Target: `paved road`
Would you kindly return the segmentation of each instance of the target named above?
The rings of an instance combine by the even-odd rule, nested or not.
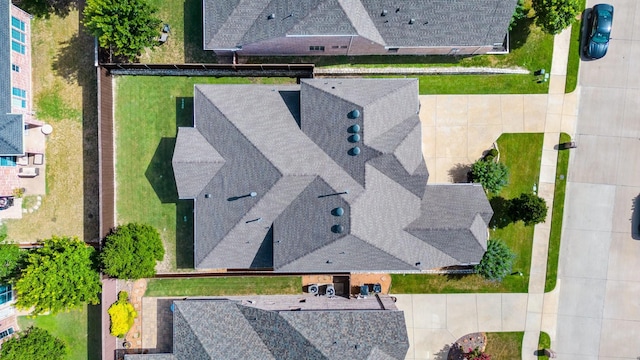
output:
[[[640,104],[640,3],[636,0],[607,0],[615,7],[614,22],[609,53],[602,60],[582,62],[580,78],[581,91],[576,138],[578,146],[571,156],[565,207],[565,219],[559,273],[560,283],[555,349],[561,359],[637,359],[640,355],[640,235],[637,228],[640,217]],[[588,6],[594,5],[596,1],[588,0]]]

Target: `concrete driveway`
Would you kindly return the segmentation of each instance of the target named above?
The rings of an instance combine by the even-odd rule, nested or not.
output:
[[[406,359],[435,359],[446,360],[450,345],[466,334],[476,332],[523,331],[525,328],[528,294],[414,294],[412,295],[395,295],[397,299],[396,306],[405,313],[410,346]]]
[[[572,133],[575,127],[575,122],[578,94],[560,95],[535,94],[532,95],[420,95],[421,108],[420,115],[422,126],[422,148],[429,172],[429,183],[449,183],[456,182],[457,170],[471,164],[481,157],[484,151],[489,149],[502,133],[533,132],[565,132]],[[564,90],[564,81],[560,84]]]
[[[614,21],[609,52],[603,59],[583,62],[581,66],[580,83],[581,89],[576,140],[579,147],[571,155],[565,209],[565,218],[559,269],[559,298],[556,337],[552,343],[561,359],[636,359],[640,357],[640,238],[637,227],[640,216],[640,89],[640,4],[635,0],[608,0],[615,8]],[[593,6],[597,1],[589,0],[587,6]]]

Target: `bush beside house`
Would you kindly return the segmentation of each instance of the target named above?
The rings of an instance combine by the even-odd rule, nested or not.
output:
[[[120,291],[118,294],[118,300],[109,307],[108,312],[110,316],[111,323],[110,330],[111,335],[116,337],[123,338],[132,327],[137,314],[133,306],[128,300],[128,293],[124,291]]]

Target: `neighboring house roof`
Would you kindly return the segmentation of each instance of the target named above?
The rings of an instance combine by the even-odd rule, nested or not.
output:
[[[428,173],[421,151],[422,142],[417,79],[315,79],[302,81],[300,86],[228,85],[196,85],[194,101],[194,128],[179,128],[173,160],[178,195],[182,199],[194,199],[194,255],[196,268],[272,268],[276,271],[410,271],[479,262],[486,249],[487,225],[493,213],[481,185],[427,185]]]
[[[0,92],[3,96],[0,96],[0,155],[22,155],[24,150],[23,137],[24,126],[22,114],[11,114],[11,46],[11,4],[9,0],[0,0]]]
[[[244,305],[237,301],[221,300],[188,300],[174,302],[173,327],[173,354],[143,355],[127,355],[126,359],[182,359],[186,360],[223,359],[404,359],[409,346],[403,312],[388,310],[315,310],[293,311],[271,311]]]
[[[241,46],[279,37],[321,35],[349,36],[357,35],[383,46],[390,47],[482,46],[503,43],[517,0],[460,0],[438,1],[408,0],[397,2],[386,0],[203,0],[204,23],[204,50],[233,49]]]

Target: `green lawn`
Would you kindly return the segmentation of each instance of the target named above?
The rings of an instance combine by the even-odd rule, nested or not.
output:
[[[534,184],[538,183],[542,153],[543,133],[533,134],[503,134],[498,140],[498,146],[500,150],[500,161],[506,164],[509,169],[509,184],[497,195],[490,196],[490,201],[494,210],[494,216],[491,222],[499,224],[499,219],[506,215],[500,212],[505,210],[501,205],[507,200],[517,197],[522,193],[532,192]],[[524,276],[515,275],[507,276],[503,281],[507,287],[511,288],[513,292],[527,292],[528,281],[532,251],[532,246],[534,226],[526,226],[521,222],[511,223],[504,227],[497,226],[491,230],[491,238],[504,240],[516,255],[513,267],[513,272],[522,272]]]
[[[171,77],[138,77],[117,77],[116,82],[115,116],[116,128],[116,167],[117,199],[116,210],[118,223],[141,222],[154,226],[160,231],[166,250],[165,260],[158,267],[159,272],[193,268],[192,204],[187,201],[178,201],[171,163],[177,126],[192,126],[193,103],[193,84],[234,83],[293,83],[294,79],[282,78],[261,79],[245,78]]]
[[[550,349],[551,344],[550,335],[545,332],[540,332],[539,339],[539,343],[538,350],[546,349]],[[546,356],[542,355],[538,355],[538,359],[541,360],[546,360],[549,358]]]
[[[565,93],[569,93],[574,91],[577,85],[578,77],[578,72],[580,64],[580,55],[581,51],[580,46],[580,37],[582,26],[582,16],[579,21],[574,22],[572,26],[568,61],[565,88]],[[580,14],[582,14],[585,8],[586,0],[580,1]]]
[[[501,282],[488,281],[477,275],[392,274],[392,293],[448,293],[527,292],[532,251],[533,231],[533,226],[524,226],[522,222],[510,223],[503,227],[497,226],[490,231],[492,238],[502,239],[516,254],[513,272],[523,272],[523,277],[517,274],[508,276]],[[533,134],[504,134],[497,140],[500,151],[500,161],[508,165],[510,176],[510,183],[497,195],[490,195],[490,201],[495,213],[491,223],[498,223],[504,209],[504,201],[518,196],[524,192],[531,192],[534,184],[538,183],[542,151],[543,133]]]
[[[68,355],[67,359],[74,360],[99,359],[101,354],[100,341],[101,336],[100,329],[100,310],[98,306],[85,306],[81,309],[58,314],[54,316],[50,315],[41,315],[34,318],[29,318],[25,316],[18,317],[19,326],[23,329],[33,326],[39,327],[48,330],[51,334],[64,341],[67,346]],[[91,318],[90,322],[87,318]]]
[[[501,360],[513,360],[522,358],[522,343],[524,332],[488,332],[485,352],[486,354],[491,355],[492,359]]]
[[[552,291],[556,286],[562,226],[563,222],[564,205],[566,185],[568,170],[569,154],[569,150],[558,151],[557,167],[556,172],[552,219],[549,242],[545,287],[545,292]],[[559,139],[559,143],[571,141],[570,135],[561,132]]]
[[[302,292],[302,283],[300,277],[290,276],[279,276],[257,277],[226,277],[204,278],[172,279],[153,279],[149,280],[145,296],[151,297],[168,296],[213,296],[236,295],[251,295],[298,294]]]

